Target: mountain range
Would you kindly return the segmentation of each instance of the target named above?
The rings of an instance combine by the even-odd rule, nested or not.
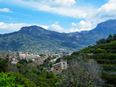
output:
[[[110,20],[103,22],[97,25],[96,28],[89,31],[76,32],[72,33],[61,33],[44,29],[44,28],[37,26],[30,26],[22,27],[19,31],[11,33],[5,34],[0,34],[0,50],[3,51],[20,51],[37,52],[41,53],[46,52],[55,52],[64,51],[69,52],[76,51],[89,45],[95,44],[96,41],[100,39],[105,38],[109,36],[109,34],[116,34],[116,20]]]

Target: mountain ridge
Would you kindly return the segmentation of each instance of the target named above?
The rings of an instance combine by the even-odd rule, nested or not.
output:
[[[116,20],[108,20],[108,21],[98,24],[96,28],[92,30],[83,32],[67,33],[60,33],[55,31],[51,31],[35,25],[31,26],[22,27],[19,31],[11,33],[5,34],[0,34],[0,50],[13,51],[27,51],[36,52],[34,51],[41,52],[51,52],[68,51],[75,51],[85,47],[89,45],[95,44],[94,43],[98,40],[104,38],[105,38],[110,34],[116,34]]]

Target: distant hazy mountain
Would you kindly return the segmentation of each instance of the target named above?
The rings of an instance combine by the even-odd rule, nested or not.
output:
[[[98,26],[94,29],[90,31],[81,32],[69,33],[59,33],[54,31],[50,31],[42,28],[43,27],[35,26],[30,26],[21,28],[19,31],[7,34],[0,35],[0,50],[11,51],[23,51],[40,52],[50,52],[67,51],[72,51],[77,50],[83,47],[87,46],[91,44],[93,44],[98,40],[102,38],[106,38],[109,34],[115,34],[116,32],[116,20],[111,20],[98,24]]]
[[[105,38],[107,38],[109,34],[116,34],[116,20],[109,20],[105,22],[103,22],[101,23],[96,26],[96,28],[89,31],[80,32],[80,33],[77,32],[73,34],[73,35],[78,37],[79,41],[79,43],[80,41],[82,45],[86,46],[92,44],[93,44],[100,39]]]

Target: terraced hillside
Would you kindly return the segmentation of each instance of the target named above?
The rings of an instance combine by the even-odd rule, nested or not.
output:
[[[108,87],[115,87],[116,85],[116,35],[110,35],[107,39],[103,39],[99,40],[95,46],[91,46],[82,50],[81,52],[86,53],[92,53],[91,58],[94,58],[103,69],[102,74],[102,78],[103,78],[105,82]]]

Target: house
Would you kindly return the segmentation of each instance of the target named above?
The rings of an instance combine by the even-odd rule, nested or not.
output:
[[[52,68],[51,69],[52,72],[57,73],[61,73],[62,71],[67,69],[68,65],[67,66],[67,61],[62,59],[61,60],[59,63],[53,64]]]
[[[17,64],[18,62],[19,61],[15,58],[12,58],[11,64]]]
[[[19,55],[20,59],[26,59],[26,58],[29,54],[26,52],[27,53],[21,52],[19,52]]]

